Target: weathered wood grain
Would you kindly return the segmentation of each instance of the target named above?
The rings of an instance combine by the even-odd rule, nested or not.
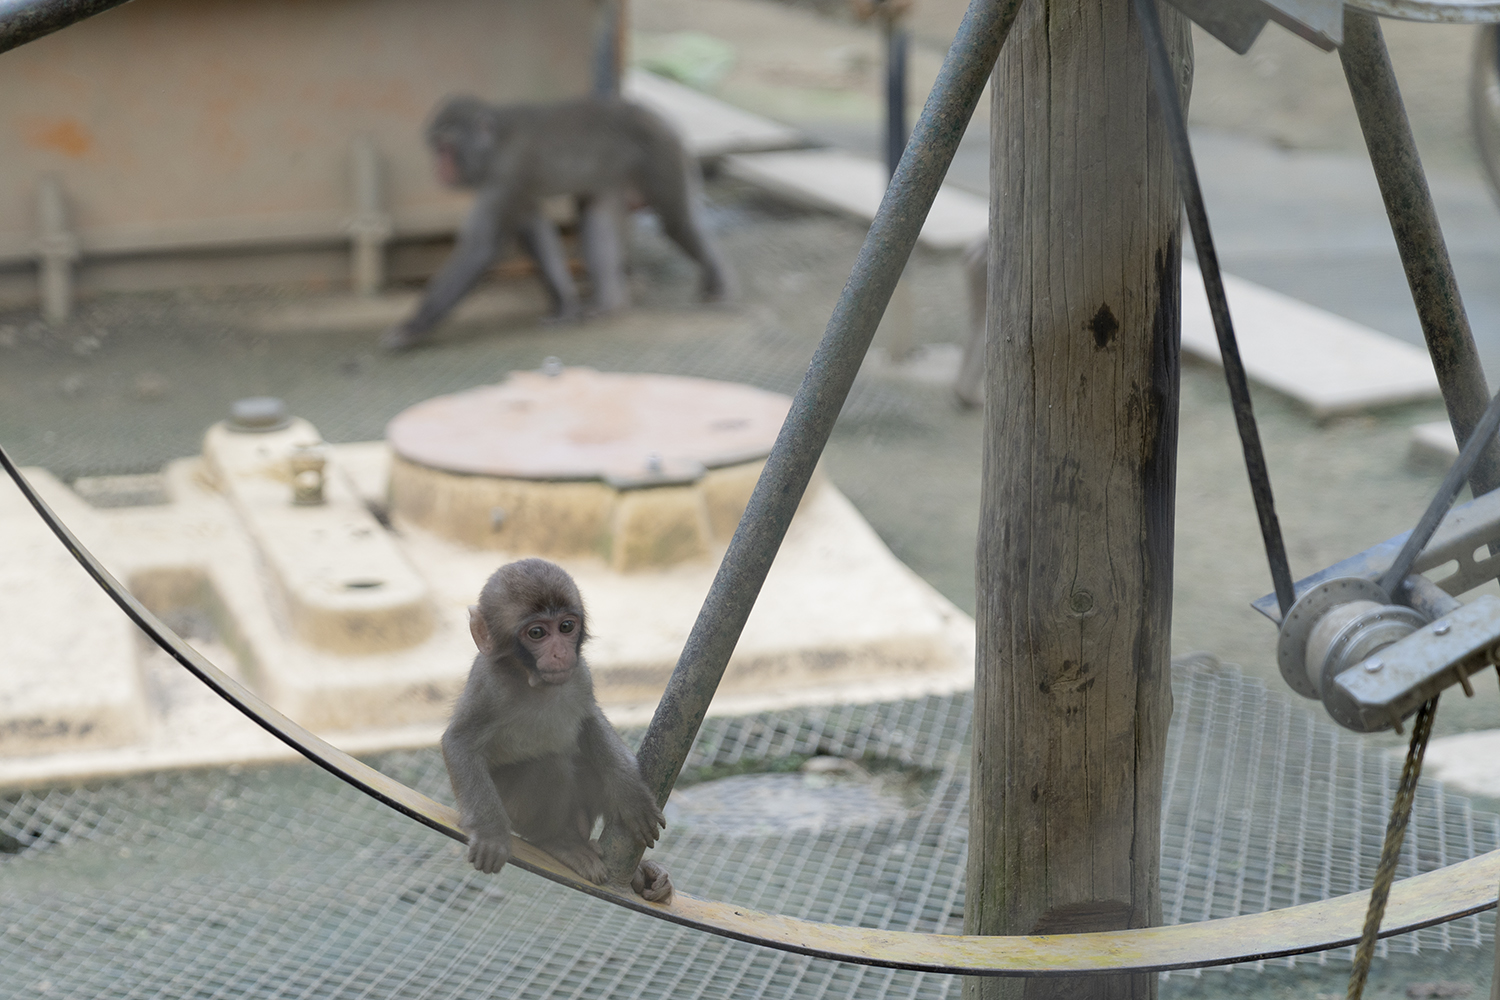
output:
[[[1047,933],[1140,927],[1159,921],[1159,832],[1164,744],[1171,707],[1168,668],[1179,381],[1180,205],[1170,153],[1151,91],[1146,55],[1129,0],[1034,0],[1019,17],[996,68],[992,113],[991,254],[983,499],[977,566],[979,599],[974,760],[966,932],[988,934]],[[1154,975],[1081,979],[969,980],[965,997],[1155,997]],[[1171,6],[1160,6],[1170,48],[1181,60],[1184,92],[1191,78],[1191,43],[1186,21]]]

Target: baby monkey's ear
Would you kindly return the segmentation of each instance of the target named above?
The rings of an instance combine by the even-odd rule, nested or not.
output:
[[[479,651],[487,655],[493,655],[495,645],[491,633],[478,605],[470,605],[469,610],[469,624],[471,635]]]

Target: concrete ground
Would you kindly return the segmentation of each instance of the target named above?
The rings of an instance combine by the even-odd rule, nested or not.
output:
[[[843,219],[787,207],[741,184],[720,178],[709,183],[713,223],[743,278],[743,334],[728,343],[695,335],[692,268],[645,218],[636,233],[635,312],[570,328],[539,323],[540,298],[527,282],[509,288],[515,306],[449,327],[433,348],[393,358],[376,349],[377,320],[360,325],[358,308],[282,290],[119,297],[86,302],[69,325],[52,330],[26,312],[0,317],[0,437],[22,463],[44,465],[65,478],[149,470],[197,450],[203,429],[241,395],[280,394],[335,442],[374,439],[391,416],[416,400],[493,379],[551,356],[608,369],[680,372],[739,380],[786,392],[794,391],[859,247],[863,228]],[[1406,339],[1421,342],[1372,177],[1347,130],[1353,118],[1330,58],[1272,26],[1244,62],[1200,35],[1196,89],[1197,152],[1223,260],[1237,273]],[[954,408],[947,388],[877,373],[862,377],[826,454],[828,471],[900,557],[966,610],[974,606],[973,555],[983,418]],[[1442,471],[1407,464],[1409,426],[1443,416],[1439,405],[1410,406],[1319,424],[1288,400],[1260,390],[1256,401],[1294,572],[1307,573],[1414,524]],[[1184,373],[1174,651],[1206,650],[1279,684],[1271,659],[1274,631],[1246,605],[1270,587],[1219,370],[1189,366]],[[857,149],[874,147],[878,106],[869,67],[842,75],[785,72],[799,58],[806,65],[868,49],[874,40],[865,26],[764,0],[643,0],[633,6],[639,36],[716,28],[735,40],[737,62],[718,89],[759,111],[779,109],[790,123]],[[1416,116],[1425,147],[1434,150],[1433,184],[1493,380],[1500,352],[1500,283],[1493,278],[1500,249],[1500,221],[1457,125]],[[1390,24],[1388,32],[1415,109],[1463,102],[1462,72],[1473,32]],[[923,250],[915,256],[911,276],[920,343],[959,343],[965,322],[957,257]],[[937,64],[942,5],[918,6],[914,91]],[[1444,704],[1440,733],[1492,726],[1495,691],[1472,702]],[[986,130],[977,122],[954,169],[954,181],[983,191]],[[1274,53],[1286,76],[1243,75],[1264,53]],[[292,319],[267,325],[268,310]]]
[[[794,390],[860,246],[862,227],[841,218],[786,207],[739,183],[721,179],[709,183],[712,223],[742,279],[744,332],[727,341],[699,334],[692,268],[648,220],[639,224],[635,242],[635,312],[570,328],[541,324],[537,296],[523,293],[514,312],[447,328],[432,348],[393,358],[376,349],[377,328],[258,330],[249,318],[269,304],[304,300],[288,291],[119,297],[86,303],[69,325],[51,330],[27,312],[0,316],[0,438],[22,464],[44,465],[65,478],[153,470],[169,459],[197,452],[203,429],[241,395],[275,393],[337,442],[374,439],[393,415],[414,401],[538,365],[549,355],[606,369],[675,372],[733,379],[782,391]],[[1244,60],[1199,35],[1193,114],[1201,172],[1226,269],[1406,339],[1420,339],[1335,59],[1272,27]],[[862,377],[828,447],[825,469],[900,557],[966,611],[974,607],[973,542],[978,522],[983,416],[954,407],[948,387],[874,373]],[[1221,372],[1189,364],[1183,371],[1174,652],[1208,651],[1280,686],[1273,662],[1274,629],[1247,605],[1270,588]],[[1287,399],[1257,389],[1254,398],[1295,575],[1308,573],[1415,524],[1443,470],[1407,462],[1410,426],[1443,417],[1439,404],[1410,406],[1320,424]],[[719,85],[720,95],[853,149],[876,149],[879,94],[872,34],[847,18],[761,0],[635,0],[635,29],[648,37],[689,29],[732,38],[737,61]],[[1387,24],[1389,35],[1492,382],[1500,375],[1500,221],[1467,143],[1464,87],[1473,29]],[[910,272],[920,342],[959,343],[966,323],[957,255],[918,251]],[[1342,989],[1334,970],[1299,969],[1265,976],[1173,980],[1170,992],[1196,996],[1245,991],[1306,996]],[[914,78],[932,73],[961,5],[955,0],[916,0]],[[1494,727],[1500,720],[1500,690],[1484,676],[1478,698],[1446,698],[1436,721],[1439,734]],[[982,122],[965,141],[953,179],[983,192],[987,140]],[[1447,977],[1479,984],[1488,957],[1448,972],[1392,962],[1386,985]]]

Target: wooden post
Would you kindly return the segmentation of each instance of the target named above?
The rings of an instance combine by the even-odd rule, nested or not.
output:
[[[1160,813],[1165,739],[1171,708],[1169,665],[1180,341],[1180,198],[1131,0],[1029,0],[1012,30],[994,75],[992,119],[992,199],[983,504],[978,550],[979,624],[966,932],[984,934],[1060,933],[1144,926],[1159,922]],[[1155,997],[1155,975],[1059,979],[969,979],[965,997]],[[1188,23],[1174,8],[1160,4],[1169,49],[1181,60],[1184,94],[1191,76]]]

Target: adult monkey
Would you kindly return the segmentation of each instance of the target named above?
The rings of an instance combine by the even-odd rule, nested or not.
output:
[[[479,652],[440,743],[460,811],[460,824],[469,837],[468,860],[482,872],[498,872],[510,858],[512,833],[520,834],[590,881],[604,883],[607,870],[589,834],[601,815],[650,847],[666,822],[632,755],[599,709],[581,647],[588,636],[581,597],[571,577],[557,565],[534,557],[503,566],[489,578],[470,614],[470,629]],[[642,861],[631,884],[648,901],[670,901],[672,888],[667,871],[654,861]]]
[[[570,319],[579,313],[579,300],[553,224],[540,212],[540,200],[551,195],[573,195],[580,198],[585,259],[593,284],[592,308],[604,312],[628,304],[615,216],[619,199],[632,192],[657,212],[666,233],[701,266],[703,298],[717,301],[733,295],[732,274],[706,233],[700,214],[701,182],[696,165],[669,124],[640,106],[615,99],[589,98],[547,105],[525,104],[497,106],[464,95],[445,101],[427,129],[427,139],[436,157],[439,177],[446,184],[477,189],[476,201],[464,223],[454,253],[431,280],[415,313],[384,336],[383,344],[399,351],[419,345],[484,273],[512,235],[522,233],[552,294],[556,315]]]

